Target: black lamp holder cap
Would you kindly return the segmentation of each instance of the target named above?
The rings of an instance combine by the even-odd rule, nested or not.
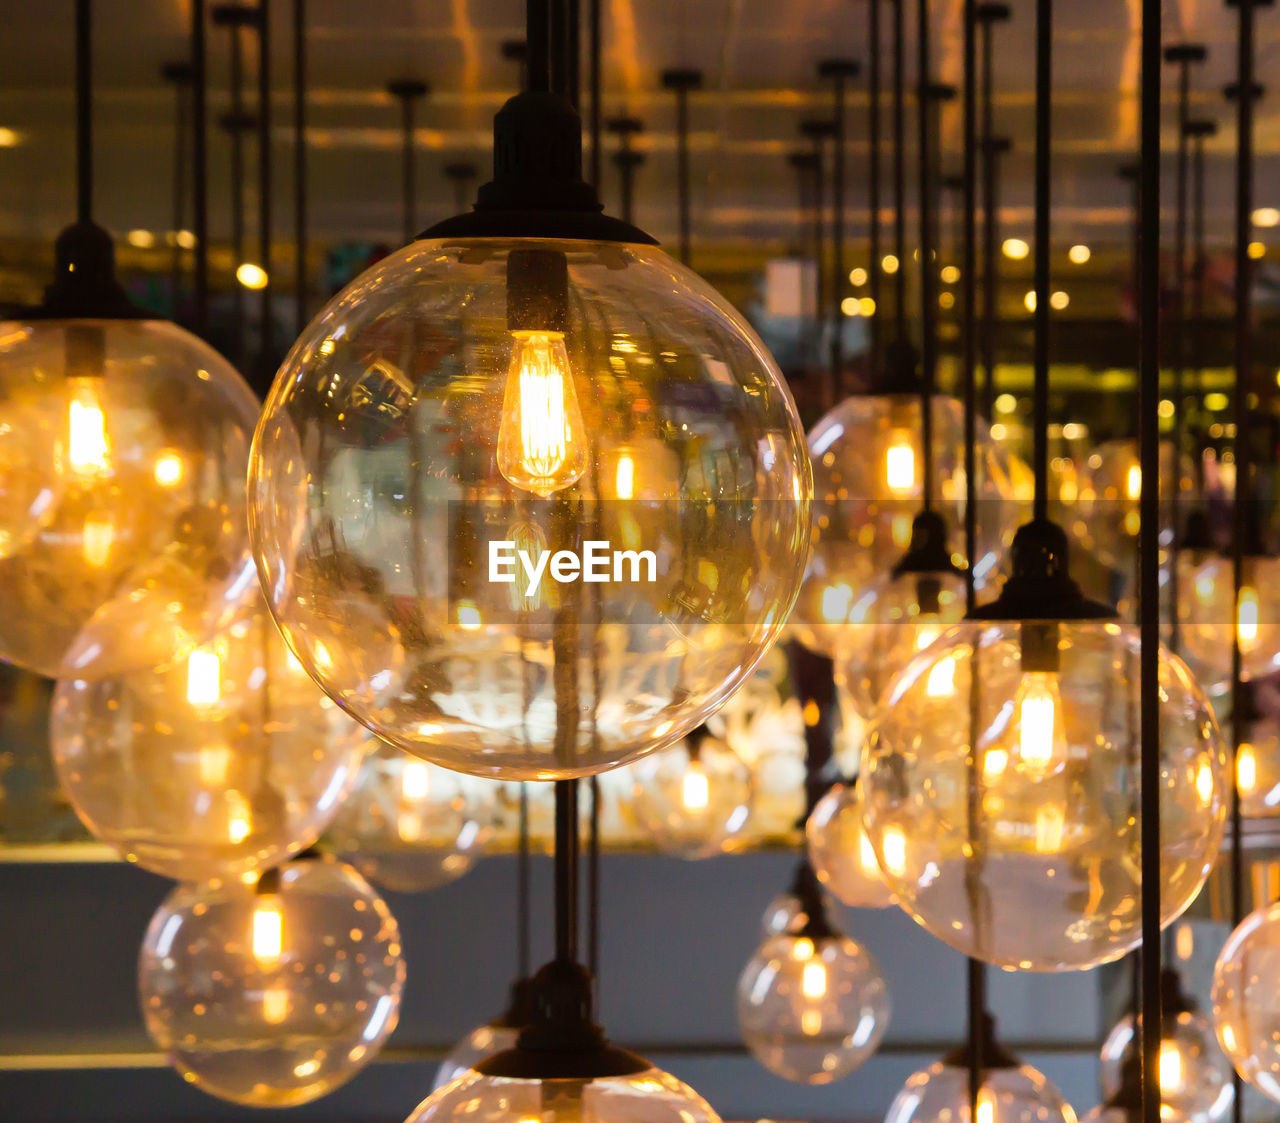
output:
[[[981,140],[981,146],[984,152],[989,155],[1001,155],[1009,153],[1013,147],[1012,138],[1005,136],[993,136]]]
[[[494,166],[492,179],[480,187],[476,203],[472,211],[442,221],[418,235],[421,239],[530,238],[641,244],[656,244],[654,238],[630,224],[603,214],[603,209],[594,189],[582,179],[582,123],[575,109],[563,96],[545,91],[527,91],[510,98],[494,118]]]
[[[250,131],[256,128],[257,122],[256,116],[246,111],[242,111],[238,113],[228,112],[218,117],[218,126],[228,133],[242,132],[242,133]]]
[[[817,166],[817,157],[811,150],[798,150],[788,154],[788,165],[797,170],[811,170]]]
[[[855,79],[861,74],[861,65],[857,60],[844,58],[830,58],[819,61],[817,69],[820,78]]]
[[[485,1076],[527,1080],[570,1080],[585,1081],[637,1074],[651,1067],[647,1059],[610,1045],[600,1027],[592,1020],[593,980],[586,968],[571,960],[557,959],[541,968],[529,984],[531,1003],[528,1023],[523,1027],[515,1047],[498,1053],[477,1065],[475,1070]]]
[[[947,83],[931,82],[926,86],[926,94],[930,100],[937,102],[946,102],[954,100],[958,97],[958,90],[956,86]]]
[[[969,619],[984,621],[1066,621],[1114,619],[1117,614],[1111,607],[1087,598],[1069,574],[1069,543],[1065,531],[1051,520],[1041,519],[1027,522],[1016,532],[1011,551],[1013,571],[994,602],[977,607],[969,615]]]
[[[914,518],[908,548],[892,569],[892,576],[953,574],[958,575],[962,572],[953,562],[947,544],[948,530],[945,518],[939,512],[932,510],[922,510]]]
[[[214,5],[211,11],[211,17],[215,26],[224,27],[244,27],[257,29],[261,22],[261,8],[256,4],[243,5],[236,3]]]
[[[528,46],[526,41],[522,39],[505,40],[501,45],[501,55],[504,60],[515,62],[524,62],[528,54]]]
[[[430,92],[430,87],[427,82],[417,79],[406,78],[389,81],[386,88],[390,94],[399,99],[408,100],[424,97]]]
[[[1241,725],[1241,741],[1247,740],[1250,726],[1265,719],[1267,715],[1263,712],[1259,704],[1257,687],[1252,680],[1244,679],[1239,684],[1233,695],[1233,702],[1230,715],[1231,723]]]
[[[175,60],[163,64],[161,68],[161,77],[163,81],[179,86],[189,85],[194,77],[194,68],[189,60]]]
[[[1226,85],[1223,90],[1223,95],[1226,100],[1230,101],[1234,101],[1238,98],[1240,90],[1239,83],[1233,82]],[[1259,100],[1265,95],[1266,87],[1262,84],[1258,82],[1254,82],[1251,86],[1254,100]]]
[[[992,23],[1009,21],[1012,16],[1011,4],[990,2],[978,4],[975,11],[975,18],[980,22]]]
[[[703,83],[703,73],[700,69],[688,68],[670,68],[662,71],[661,76],[661,83],[665,89],[673,91],[688,91],[700,89]]]
[[[1207,48],[1204,44],[1192,43],[1181,43],[1168,46],[1164,51],[1164,60],[1168,63],[1193,63],[1202,62],[1207,59]]]
[[[984,1010],[979,1027],[979,1055],[982,1071],[1003,1070],[1011,1070],[1021,1067],[1021,1061],[1001,1044],[997,1038],[995,1018]],[[967,1069],[971,1062],[972,1054],[971,1043],[967,1041],[944,1055],[942,1063],[947,1067]]]
[[[507,1005],[502,1014],[489,1024],[495,1028],[521,1029],[530,1024],[534,1016],[533,984],[531,979],[519,979],[514,982],[510,988]]]
[[[116,278],[114,246],[108,233],[91,221],[74,223],[63,230],[56,239],[54,279],[46,288],[42,302],[30,315],[39,319],[90,319],[113,320],[158,319],[155,315],[134,305]]]
[[[635,135],[643,131],[643,122],[637,118],[626,116],[608,118],[605,122],[605,130],[625,138]]]
[[[614,152],[611,157],[612,162],[620,169],[633,169],[638,168],[646,162],[647,158],[644,153],[629,149],[625,149]]]
[[[811,118],[802,121],[799,125],[799,131],[806,139],[815,140],[823,140],[835,136],[835,122],[827,118],[815,119]]]
[[[1207,510],[1200,504],[1188,511],[1177,548],[1182,552],[1209,552],[1217,548],[1212,533]]]
[[[1207,137],[1216,135],[1219,127],[1215,121],[1208,119],[1201,118],[1189,120],[1186,125],[1186,135],[1193,138],[1200,137]]]

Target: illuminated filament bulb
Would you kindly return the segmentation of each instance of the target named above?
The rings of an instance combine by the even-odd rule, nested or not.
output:
[[[104,566],[110,558],[115,535],[114,522],[108,516],[91,516],[84,522],[81,538],[81,552],[87,564],[96,568]]]
[[[824,963],[814,960],[805,963],[802,970],[801,989],[803,996],[808,999],[817,1000],[824,998],[827,992],[827,973]]]
[[[691,760],[682,778],[681,798],[685,809],[691,811],[705,811],[709,803],[709,779],[704,768],[700,762]]]
[[[1240,590],[1237,612],[1237,631],[1240,648],[1245,652],[1250,652],[1258,645],[1260,618],[1258,593],[1255,587],[1243,586]]]
[[[1182,1055],[1176,1043],[1170,1040],[1166,1040],[1161,1043],[1158,1061],[1158,1079],[1161,1092],[1166,1095],[1175,1094],[1181,1091],[1184,1085],[1184,1069]]]
[[[401,795],[407,801],[421,802],[425,800],[429,793],[429,769],[425,762],[417,760],[409,760],[404,763],[401,776]]]
[[[252,954],[259,965],[271,966],[279,960],[283,951],[283,914],[278,894],[266,893],[256,897],[252,918],[251,942]]]
[[[1015,700],[1019,725],[1019,755],[1022,768],[1033,774],[1042,774],[1053,770],[1065,763],[1068,754],[1062,725],[1061,700],[1057,675],[1051,672],[1023,672]]]
[[[956,660],[948,656],[936,662],[931,669],[926,684],[926,693],[928,697],[939,698],[952,697],[955,691],[955,672]]]
[[[1237,786],[1241,794],[1247,795],[1252,793],[1257,785],[1257,759],[1255,750],[1252,744],[1242,743],[1239,748],[1236,757]]]
[[[187,666],[186,698],[191,706],[210,706],[216,704],[221,698],[220,686],[221,664],[220,658],[216,651],[208,648],[196,648],[189,656]]]
[[[226,745],[219,744],[202,746],[198,751],[197,762],[199,778],[202,784],[213,787],[221,787],[226,785],[229,776],[232,756],[231,749]]]
[[[930,646],[936,641],[942,630],[940,617],[936,612],[919,613],[915,620],[915,651],[921,651]]]
[[[499,429],[497,459],[500,472],[514,486],[545,496],[573,485],[585,473],[587,462],[587,439],[562,333],[549,331],[514,331],[511,364],[506,385]]]
[[[890,826],[885,830],[882,842],[883,864],[885,870],[892,874],[900,876],[906,871],[906,851],[905,836],[900,827]]]
[[[995,1096],[989,1088],[984,1087],[980,1090],[976,1105],[976,1123],[995,1123],[995,1117],[996,1105]]]
[[[910,436],[905,430],[895,430],[890,437],[890,442],[885,455],[885,473],[887,486],[891,494],[897,497],[903,497],[912,494],[916,484],[916,470],[915,455]]]
[[[1035,851],[1041,854],[1055,854],[1060,852],[1063,844],[1065,824],[1065,812],[1060,804],[1050,803],[1037,808],[1035,819]]]
[[[289,1009],[289,994],[285,986],[275,985],[266,989],[263,993],[263,1018],[266,1023],[273,1025],[280,1024],[286,1019]]]
[[[1142,486],[1142,471],[1139,464],[1131,464],[1128,470],[1126,481],[1126,490],[1129,500],[1136,500],[1140,498]]]
[[[109,443],[106,431],[105,418],[98,392],[99,379],[86,377],[68,380],[74,384],[68,410],[68,462],[75,473],[82,476],[96,476],[109,471]]]
[[[616,498],[622,500],[629,500],[633,498],[634,488],[634,475],[635,463],[631,453],[623,452],[618,458],[615,475],[615,490]]]
[[[835,624],[845,621],[850,615],[852,596],[852,589],[846,583],[838,583],[824,588],[821,599],[821,611],[823,619],[829,623]]]

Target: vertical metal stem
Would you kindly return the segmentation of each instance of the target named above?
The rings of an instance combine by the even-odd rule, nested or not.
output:
[[[600,0],[589,0],[588,14],[589,54],[590,114],[589,125],[591,149],[590,166],[591,183],[598,193],[601,189],[602,163],[602,60],[601,5]]]
[[[75,0],[75,88],[76,124],[77,220],[82,223],[92,222],[93,183],[92,84],[91,0]]]
[[[996,386],[995,372],[997,351],[999,258],[999,183],[1000,163],[993,122],[993,21],[985,20],[982,25],[982,126],[984,237],[983,326],[982,330],[983,374],[982,413],[989,421],[993,415]]]
[[[245,289],[234,276],[235,271],[244,260],[245,240],[243,141],[244,122],[243,93],[243,69],[241,27],[232,22],[229,26],[230,41],[229,62],[230,100],[230,150],[229,157],[231,226],[230,239],[233,259],[233,351],[238,366],[243,369],[245,357]]]
[[[1051,131],[1052,105],[1052,0],[1037,0],[1036,48],[1035,141],[1034,289],[1036,296],[1034,320],[1034,437],[1033,466],[1035,482],[1034,517],[1038,520],[1047,519],[1048,497],[1048,474],[1050,282]]]
[[[412,95],[401,97],[402,115],[401,119],[402,139],[402,240],[406,245],[412,240],[415,232],[415,219],[414,206],[416,195],[416,176],[414,134],[414,100]]]
[[[208,245],[207,72],[205,16],[205,0],[192,0],[191,21],[193,156],[192,161],[193,189],[193,212],[192,225],[195,241],[193,267],[194,307],[194,327],[197,334],[203,336],[208,332]]]
[[[883,343],[881,301],[882,284],[881,201],[881,109],[882,80],[880,52],[881,43],[880,12],[881,0],[869,0],[869,50],[868,167],[869,256],[868,266],[869,293],[874,309],[870,322],[870,383],[873,388],[879,384],[883,362]]]
[[[526,0],[526,49],[524,65],[524,75],[525,87],[531,92],[544,92],[551,89],[550,0]]]
[[[578,833],[578,782],[574,780],[555,781],[555,841],[554,864],[555,894],[555,942],[557,959],[576,961],[578,953],[579,838]]]
[[[677,180],[679,219],[679,257],[682,264],[689,266],[691,254],[690,199],[688,137],[688,92],[686,88],[676,90],[677,125]]]
[[[898,264],[895,280],[895,315],[897,338],[900,342],[906,339],[906,285],[905,144],[905,61],[904,0],[890,0],[893,8],[893,48],[894,72],[892,98],[892,115],[894,138],[893,161],[894,193],[894,251]]]
[[[517,864],[517,977],[521,980],[529,979],[531,972],[531,961],[530,852],[528,785],[523,781],[520,785]]]
[[[591,974],[598,982],[600,963],[600,896],[601,892],[600,861],[601,838],[600,833],[601,788],[597,777],[592,776],[589,784],[591,803],[588,834],[587,873],[587,897],[588,905],[587,928],[587,963]],[[596,992],[598,999],[598,986]]]
[[[308,289],[308,248],[306,154],[306,90],[307,80],[306,57],[306,0],[293,0],[294,101],[294,146],[293,177],[294,181],[295,301],[295,334],[301,334],[307,323]]]
[[[260,263],[265,275],[265,283],[259,293],[260,341],[260,366],[265,388],[273,372],[273,330],[272,315],[273,293],[272,236],[272,186],[271,133],[272,119],[270,65],[271,49],[269,0],[258,0],[259,42],[258,93],[259,112],[258,116],[259,246]]]
[[[917,55],[917,124],[918,128],[921,332],[921,368],[922,506],[925,511],[931,510],[934,494],[934,467],[932,398],[936,369],[937,345],[937,276],[935,256],[936,239],[934,226],[935,172],[933,165],[933,139],[930,135],[931,69],[929,11],[929,0],[918,0]]]
[[[188,89],[191,83],[191,70],[189,64],[177,64],[166,70],[174,85],[175,94],[174,145],[174,164],[171,227],[173,234],[171,250],[170,279],[173,318],[178,319],[181,303],[181,292],[183,277],[183,248],[179,234],[185,227],[185,214],[188,141]]]
[[[845,394],[843,350],[843,297],[848,283],[845,271],[844,241],[845,229],[846,100],[846,73],[837,69],[834,73],[833,121],[834,129],[832,176],[832,276],[831,300],[830,377],[833,400]]]

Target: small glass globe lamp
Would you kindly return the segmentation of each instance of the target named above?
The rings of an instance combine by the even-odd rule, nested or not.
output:
[[[1280,1103],[1280,903],[1274,903],[1252,911],[1230,935],[1216,963],[1212,991],[1213,1019],[1218,1041],[1242,1079],[1273,1101]]]
[[[1269,818],[1280,815],[1280,727],[1273,708],[1276,704],[1275,690],[1258,681],[1243,680],[1235,697],[1231,721],[1241,723],[1241,742],[1235,754],[1237,785],[1241,803],[1241,813],[1246,818]]]
[[[862,908],[883,908],[894,904],[893,895],[886,882],[864,828],[862,803],[855,778],[854,782],[834,784],[820,799],[806,821],[805,829],[809,861],[819,881],[844,905]]]

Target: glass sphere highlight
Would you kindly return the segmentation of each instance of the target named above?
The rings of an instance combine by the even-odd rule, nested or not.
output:
[[[502,1025],[487,1024],[478,1027],[465,1036],[446,1056],[441,1062],[432,1085],[433,1094],[467,1073],[477,1065],[497,1053],[515,1047],[520,1031],[518,1027]]]
[[[965,954],[1010,969],[1054,971],[1090,968],[1120,957],[1140,941],[1139,635],[1136,629],[1114,621],[969,622],[957,626],[910,662],[890,688],[867,743],[860,778],[867,834],[898,903],[933,935]],[[1228,799],[1226,753],[1212,710],[1184,663],[1160,649],[1162,922],[1168,924],[1183,912],[1200,890],[1221,844]],[[976,706],[976,761],[971,753],[970,706]]]
[[[187,1081],[217,1098],[258,1107],[287,1107],[309,1102],[343,1084],[374,1057],[396,1025],[405,972],[397,924],[384,902],[352,868],[326,857],[294,861],[278,869],[278,880],[246,886],[240,879],[177,886],[159,907],[146,932],[139,963],[140,1003],[149,1034]]]
[[[811,474],[795,407],[776,366],[747,324],[701,280],[654,248],[631,245],[489,239],[416,242],[380,262],[345,289],[305,331],[280,370],[256,435],[249,476],[253,549],[278,622],[310,674],[346,709],[390,744],[455,770],[503,779],[554,779],[592,775],[674,743],[699,725],[744,680],[781,632],[801,578],[806,553]]]
[[[1244,678],[1259,679],[1280,669],[1280,558],[1246,554],[1239,600],[1236,604],[1232,558],[1210,553],[1197,565],[1185,564],[1180,587],[1179,612],[1184,646],[1189,660],[1207,690],[1216,695],[1225,692],[1230,686],[1234,626],[1239,638]]]
[[[792,621],[796,637],[812,650],[835,657],[845,639],[850,612],[875,578],[889,570],[910,544],[912,523],[920,508],[923,474],[920,398],[915,394],[853,396],[845,399],[815,425],[807,440],[814,473],[812,552]],[[994,575],[1017,518],[1007,457],[991,439],[986,423],[979,423],[977,496],[984,505],[979,555],[972,563],[979,582]],[[954,530],[962,525],[964,493],[964,429],[962,404],[951,397],[933,396],[934,458],[940,510]]]
[[[1274,1102],[1280,1102],[1280,903],[1274,903],[1250,913],[1230,935],[1216,963],[1212,991],[1213,1018],[1218,1042],[1242,1078]]]
[[[356,777],[370,735],[320,692],[289,651],[259,597],[257,606],[168,670],[98,680],[62,679],[55,688],[50,719],[50,749],[64,791],[86,828],[129,860],[162,875],[188,881],[234,877],[273,866],[314,843],[333,817]]]
[[[470,1123],[589,1123],[700,1123],[721,1123],[717,1114],[694,1090],[666,1072],[652,1068],[638,1074],[589,1080],[534,1080],[488,1077],[471,1070],[433,1093],[408,1118],[407,1123],[443,1123],[465,1118]]]
[[[738,982],[738,1020],[744,1041],[755,1058],[769,1071],[797,1083],[826,1084],[848,1075],[875,1053],[890,1018],[890,1001],[885,982],[874,959],[861,945],[839,933],[819,937],[785,934],[768,938],[745,968]]]
[[[633,766],[634,779],[630,808],[661,852],[693,860],[735,850],[751,815],[753,789],[751,769],[721,740],[697,733],[673,747],[645,757]]]
[[[327,834],[332,847],[373,883],[384,889],[405,892],[425,891],[444,885],[466,874],[481,855],[492,831],[492,808],[485,807],[486,797],[496,800],[497,791],[482,792],[483,782],[431,764],[381,743],[365,757],[353,792],[342,802]]]
[[[1269,818],[1280,815],[1280,723],[1270,714],[1258,712],[1249,717],[1243,730],[1243,737],[1235,756],[1237,783],[1241,804],[1241,813],[1246,818]]]
[[[895,903],[864,828],[862,802],[855,784],[835,784],[817,803],[806,822],[805,830],[810,862],[820,882],[842,903],[850,907],[883,908]]]
[[[1229,1113],[1233,1100],[1231,1064],[1218,1046],[1210,1020],[1202,1012],[1185,1010],[1170,1018],[1162,1035],[1158,1062],[1162,1119],[1187,1123],[1216,1123]],[[1100,1055],[1099,1077],[1103,1100],[1108,1100],[1120,1090],[1124,1065],[1130,1051],[1136,1048],[1133,1016],[1126,1015],[1113,1028],[1104,1043]]]
[[[1057,1088],[1036,1069],[1024,1064],[1017,1067],[985,1069],[977,1101],[978,1123],[1076,1123],[1076,1115]],[[960,1123],[971,1119],[968,1069],[939,1061],[911,1076],[895,1098],[885,1118],[885,1123]]]
[[[197,338],[170,323],[143,320],[45,321],[0,323],[0,463],[4,484],[0,505],[0,578],[6,590],[6,609],[0,622],[0,659],[50,677],[102,678],[160,666],[182,657],[226,621],[252,589],[244,483],[258,403],[244,381],[219,355]]]

